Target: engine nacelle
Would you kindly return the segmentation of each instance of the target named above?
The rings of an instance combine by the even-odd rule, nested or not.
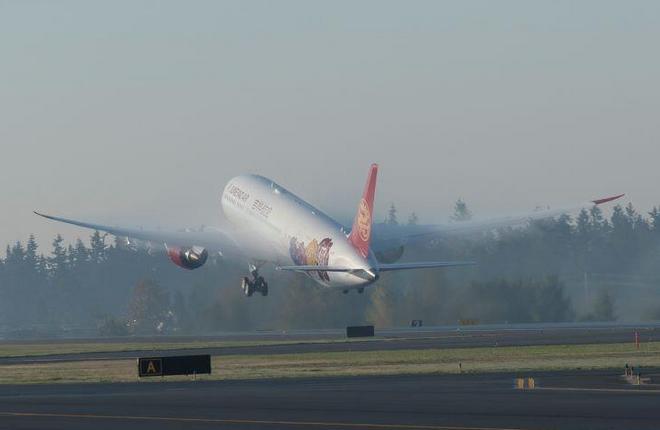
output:
[[[192,247],[168,247],[167,252],[169,257],[173,263],[183,268],[190,270],[196,269],[204,265],[208,258],[208,253],[206,249],[201,247],[194,246]]]
[[[399,260],[402,256],[404,252],[404,245],[399,245],[401,246],[394,247],[387,249],[381,251],[375,252],[375,257],[379,263],[388,264],[393,263]]]

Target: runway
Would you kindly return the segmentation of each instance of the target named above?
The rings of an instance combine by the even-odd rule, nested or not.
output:
[[[376,330],[376,338],[346,341],[344,330],[299,331],[284,333],[267,332],[231,333],[219,336],[185,337],[166,337],[64,340],[60,342],[97,342],[101,343],[122,342],[143,343],[145,347],[129,351],[55,354],[36,356],[0,357],[0,365],[68,361],[132,359],[145,355],[145,350],[150,355],[174,355],[209,354],[213,356],[291,354],[312,352],[367,351],[414,349],[438,349],[493,346],[510,346],[633,342],[635,332],[639,333],[641,342],[660,341],[660,325],[655,323],[635,324],[572,323],[568,324],[524,324],[512,325],[428,327]],[[278,341],[287,343],[243,346],[228,346],[190,349],[183,348],[163,350],[153,349],[150,343],[207,342],[212,341]],[[57,343],[59,340],[43,340],[42,343]],[[23,342],[4,342],[8,344]]]
[[[0,386],[0,429],[107,429],[120,427],[125,430],[168,429],[182,428],[197,429],[219,428],[228,429],[447,429],[631,429],[657,429],[660,425],[660,390],[651,387],[645,390],[626,385],[611,373],[563,373],[535,374],[541,388],[528,391],[514,390],[512,374],[413,376],[207,382]]]

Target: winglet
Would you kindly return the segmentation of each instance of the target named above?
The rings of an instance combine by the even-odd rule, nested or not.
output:
[[[63,219],[56,216],[45,214],[46,213],[41,213],[37,211],[33,211],[33,213],[37,215],[46,219],[51,220],[65,222],[69,222],[69,220]]]
[[[619,194],[621,195],[612,196],[594,200],[591,202],[595,204],[595,205],[599,205],[605,203],[616,200],[626,195],[624,194]]]
[[[372,229],[373,207],[378,167],[378,164],[371,164],[362,197],[360,201],[351,232],[348,239],[353,246],[363,257],[367,257],[369,254],[371,227]]]

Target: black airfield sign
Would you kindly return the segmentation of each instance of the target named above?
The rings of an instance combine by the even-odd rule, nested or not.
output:
[[[138,358],[138,371],[140,377],[153,376],[162,376],[162,358]]]
[[[211,360],[210,355],[195,355],[193,356],[151,357],[138,359],[138,373],[140,377],[159,376],[178,375],[211,374]]]
[[[348,338],[357,337],[374,337],[374,326],[370,325],[371,326],[348,326],[346,329],[346,335]]]

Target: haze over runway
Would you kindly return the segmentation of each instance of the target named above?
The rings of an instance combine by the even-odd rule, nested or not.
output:
[[[660,60],[653,52],[660,37],[660,5],[653,1],[556,3],[499,2],[491,3],[304,2],[252,3],[237,2],[155,3],[69,1],[65,2],[3,2],[0,6],[0,147],[0,199],[3,203],[2,243],[24,240],[30,232],[46,240],[61,231],[69,241],[88,233],[72,228],[42,222],[29,214],[35,209],[106,222],[137,223],[155,219],[164,225],[191,226],[218,224],[218,196],[228,177],[251,171],[271,177],[338,218],[352,213],[360,192],[366,165],[378,161],[382,168],[375,218],[382,218],[392,201],[404,215],[416,210],[422,222],[445,222],[455,200],[462,196],[478,216],[524,212],[539,205],[557,206],[622,191],[643,212],[657,203],[658,124]]]

